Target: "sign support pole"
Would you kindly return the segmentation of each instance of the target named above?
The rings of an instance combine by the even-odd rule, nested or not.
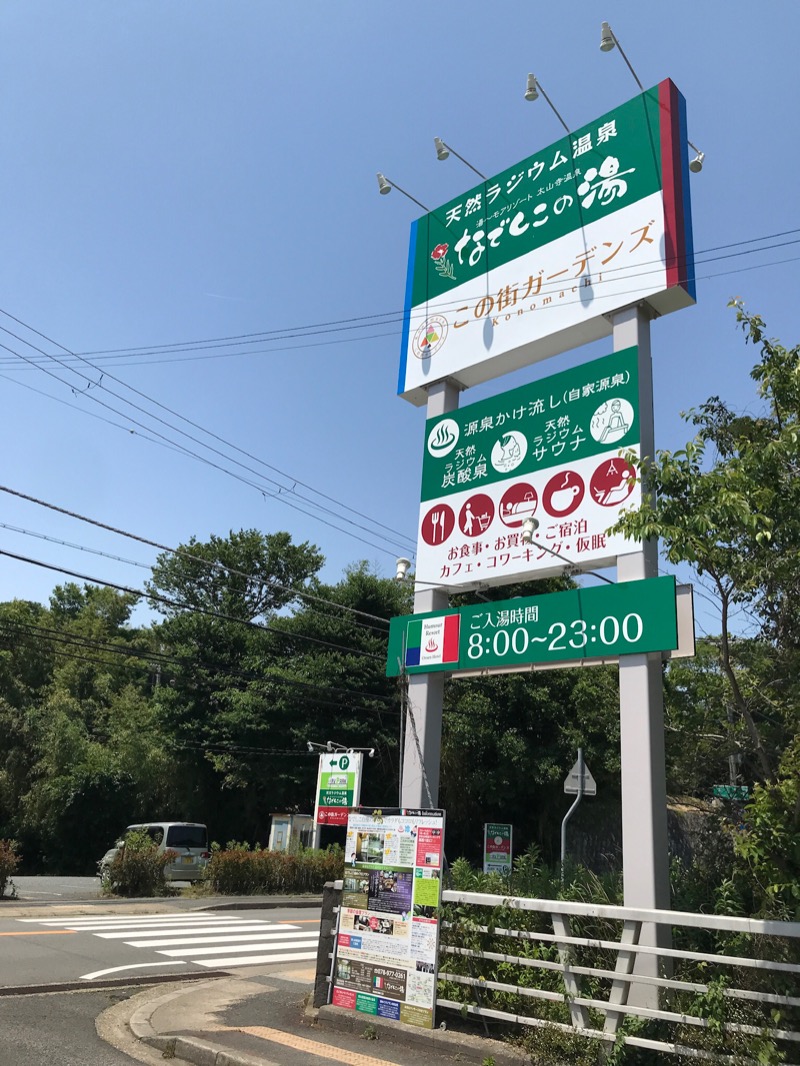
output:
[[[418,808],[438,806],[438,796],[444,685],[444,674],[435,672],[409,676],[405,728],[401,793],[403,807]],[[427,418],[438,417],[458,408],[459,386],[449,379],[431,384],[427,392]],[[415,590],[414,613],[444,610],[450,605],[447,589],[422,587]]]
[[[584,792],[584,768],[583,749],[579,747],[577,764],[578,766],[578,792],[574,801],[562,820],[561,829],[561,857],[560,868],[561,882],[563,886],[565,876],[567,824],[571,818],[577,807],[581,803]]]
[[[660,654],[635,654],[620,657],[619,666],[624,906],[670,910],[670,892],[667,823],[662,666]],[[653,393],[649,311],[640,304],[615,313],[612,318],[614,351],[636,345],[639,353],[640,426],[641,456],[654,457]],[[639,551],[617,557],[618,582],[656,577],[658,572],[658,543],[655,539],[644,542]],[[631,983],[629,1003],[658,1008],[658,986]],[[639,943],[669,948],[671,941],[668,929],[644,923]],[[638,954],[634,972],[658,977],[659,956]]]

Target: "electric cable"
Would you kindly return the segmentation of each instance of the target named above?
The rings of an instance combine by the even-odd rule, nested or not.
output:
[[[396,532],[393,527],[378,521],[318,490],[225,439],[220,435],[208,429],[113,375],[106,373],[82,357],[78,356],[82,363],[101,373],[101,379],[96,382],[74,369],[64,364],[62,360],[48,353],[8,330],[0,327],[15,339],[57,363],[86,381],[89,389],[96,386],[122,402],[128,404],[141,413],[187,438],[196,444],[276,486],[279,490],[287,488],[231,457],[197,438],[192,434],[171,425],[163,419],[103,385],[103,380],[106,376],[139,397],[210,437],[223,445],[294,483],[291,491],[295,491],[297,485],[301,485],[321,498],[333,503],[395,536]],[[66,347],[4,310],[0,309],[4,315],[48,342],[57,346],[69,355],[76,355]],[[374,535],[374,531],[341,516],[328,508],[298,494],[299,498],[322,511]]]
[[[213,345],[228,346],[258,343],[264,338],[274,336],[281,340],[297,336],[301,337],[315,335],[315,331],[341,326],[349,327],[362,323],[366,326],[373,326],[378,319],[391,318],[401,322],[405,311],[401,308],[389,311],[306,324],[298,326],[219,337],[204,338],[180,342],[170,342],[153,345],[91,350],[71,353],[82,357],[110,354],[129,354],[140,352],[155,354],[172,350],[187,351],[202,347],[207,348]],[[756,237],[695,250],[695,257],[719,251],[746,246],[800,233],[799,227]],[[24,325],[20,320],[8,315],[12,319]]]
[[[216,560],[208,560],[182,548],[174,548],[137,534],[119,528],[6,486],[0,485],[0,491],[7,494],[101,529],[170,554],[252,581],[254,576],[236,568],[228,566]],[[328,606],[333,606],[342,611],[388,625],[388,620],[343,604],[335,604],[302,588],[298,589],[270,580],[269,584],[280,591],[294,594],[301,598]]]
[[[277,634],[288,639],[304,640],[320,646],[331,648],[341,653],[383,662],[383,659],[368,652],[340,646],[314,637],[277,628],[273,625],[266,624],[187,604],[155,593],[134,589],[128,586],[83,574],[61,566],[19,554],[0,549],[0,555],[12,559],[79,579],[85,582],[111,588],[144,599],[159,603],[191,613],[199,614],[219,620],[243,625],[253,629]]]

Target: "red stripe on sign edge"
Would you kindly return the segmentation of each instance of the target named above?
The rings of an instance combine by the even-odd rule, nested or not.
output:
[[[686,266],[686,249],[685,242],[680,134],[680,94],[670,78],[659,83],[660,131],[662,188],[665,228],[665,252],[667,288],[685,284]]]

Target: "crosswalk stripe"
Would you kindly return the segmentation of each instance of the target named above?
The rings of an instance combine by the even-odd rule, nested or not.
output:
[[[19,922],[49,927],[46,932],[65,931],[84,932],[104,940],[121,940],[129,947],[153,949],[157,954],[169,958],[175,966],[183,961],[207,968],[250,966],[268,963],[301,962],[312,960],[317,957],[318,929],[305,929],[310,922],[306,920],[303,925],[281,922],[195,912],[186,914],[142,916],[127,918],[115,915],[62,917],[58,919],[18,919]]]
[[[288,946],[284,943],[278,943],[272,947],[267,943],[253,944],[248,941],[234,948],[231,944],[215,947],[182,948],[158,951],[157,953],[168,957],[181,958],[197,955],[212,955],[236,952],[243,954],[253,950],[262,951],[276,951],[283,950]],[[319,938],[313,937],[295,941],[296,946],[304,948],[317,944]]]
[[[199,965],[209,968],[222,968],[253,965],[269,963],[305,961],[316,959],[318,953],[312,952],[294,952],[281,955],[263,955],[238,957],[232,956],[224,958],[197,959],[191,960]]]
[[[249,941],[268,940],[294,940],[298,935],[294,932],[283,932],[275,930],[255,933],[249,932],[212,936],[173,937],[127,941],[129,946],[138,947],[158,947],[177,946],[189,944],[218,943],[228,943],[240,941],[245,939]],[[311,935],[309,931],[303,931],[305,935]]]
[[[224,916],[213,914],[205,914],[189,913],[187,914],[159,915],[135,917],[102,916],[67,918],[45,920],[26,918],[17,920],[27,923],[54,926],[85,927],[95,925],[101,926],[144,925],[151,924],[155,925],[162,924],[190,922],[207,922],[219,923],[243,920],[236,916]]]
[[[231,930],[240,931],[264,931],[266,926],[262,923],[252,922],[244,922],[235,925],[217,926],[207,926],[197,927],[197,933],[224,933]],[[138,930],[128,930],[126,931],[113,931],[109,932],[95,931],[95,935],[105,939],[125,939],[138,934]],[[179,935],[187,931],[181,927],[167,927]],[[166,935],[167,929],[163,931],[158,930],[159,934]]]

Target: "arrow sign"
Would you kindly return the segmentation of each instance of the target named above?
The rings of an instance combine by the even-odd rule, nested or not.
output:
[[[572,769],[565,779],[564,786],[564,793],[578,795],[580,791],[579,761],[576,761]],[[584,762],[583,771],[583,795],[590,796],[596,795],[597,789],[596,782],[586,764]]]

